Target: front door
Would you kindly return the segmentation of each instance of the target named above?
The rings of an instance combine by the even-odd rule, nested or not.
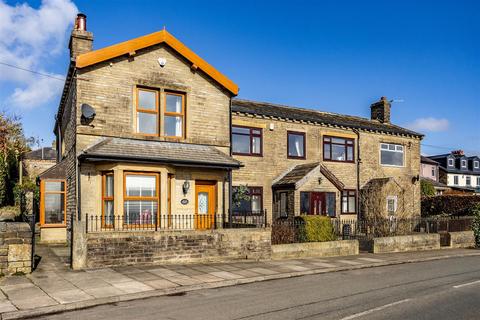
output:
[[[215,219],[216,193],[215,194],[216,187],[214,182],[206,181],[196,181],[195,193],[196,199],[196,208],[195,213],[194,220],[195,229],[211,229],[214,225]]]
[[[310,214],[315,215],[324,215],[325,213],[325,193],[315,192],[311,192],[310,199]]]

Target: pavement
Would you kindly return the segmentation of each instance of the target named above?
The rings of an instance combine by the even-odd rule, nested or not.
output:
[[[158,320],[163,319],[234,320],[238,319],[261,320],[294,319],[349,320],[478,320],[480,312],[480,255],[450,259],[434,260],[430,261],[310,275],[220,288],[191,291],[181,295],[155,297],[139,300],[127,301],[54,315],[43,316],[39,319],[58,320],[64,319],[79,320],[105,320],[109,319],[122,320]]]
[[[62,246],[37,246],[36,251],[42,258],[36,270],[31,275],[6,277],[0,280],[0,309],[1,319],[17,319],[86,308],[99,305],[166,295],[175,295],[195,290],[216,288],[268,280],[288,278],[297,276],[358,269],[467,256],[480,256],[480,251],[472,249],[449,249],[430,251],[388,254],[361,254],[356,256],[264,261],[248,261],[221,263],[151,266],[134,266],[78,271],[70,270],[67,263],[69,248]]]

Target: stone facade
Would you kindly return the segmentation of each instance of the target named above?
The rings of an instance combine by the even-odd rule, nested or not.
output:
[[[395,236],[389,237],[385,237],[375,238],[370,241],[370,251],[374,253],[385,253],[400,252],[415,251],[432,250],[436,250],[440,249],[440,234],[418,234],[416,235]]]
[[[236,125],[259,128],[263,129],[263,157],[234,155],[235,158],[243,163],[244,167],[233,172],[233,185],[246,185],[254,187],[263,187],[263,204],[272,219],[272,213],[277,211],[273,203],[272,184],[283,174],[299,164],[318,162],[322,163],[330,171],[345,185],[345,189],[357,190],[357,163],[346,163],[323,161],[322,139],[325,135],[355,139],[355,161],[358,160],[359,151],[357,145],[359,139],[360,152],[359,177],[360,190],[366,186],[372,179],[385,178],[392,178],[402,191],[403,207],[409,216],[420,216],[420,183],[415,179],[420,173],[420,139],[406,136],[360,131],[358,136],[353,130],[347,128],[341,129],[319,125],[240,114],[233,114],[232,124]],[[336,210],[338,216],[341,212],[340,191],[319,172],[309,178],[295,194],[294,214],[300,214],[300,191],[336,192]],[[389,167],[380,165],[380,143],[391,143],[403,145],[405,149],[404,167]],[[288,159],[287,154],[287,131],[305,132],[306,138],[306,160]],[[346,219],[356,218],[356,215],[340,215]],[[386,216],[384,206],[377,208]],[[385,190],[381,198],[385,198],[390,195]],[[393,196],[400,195],[396,191]],[[320,184],[318,178],[322,178]]]
[[[31,273],[32,234],[31,229],[28,223],[14,222],[0,222],[0,274]]]
[[[271,259],[271,229],[218,229],[218,230],[202,231],[143,232],[129,232],[95,233],[87,234],[86,245],[86,268],[92,268],[125,265],[146,265],[161,264],[214,262],[236,260],[260,260]]]
[[[340,240],[338,241],[319,242],[307,243],[281,244],[277,245],[272,245],[272,259],[288,259],[297,258],[320,257],[343,256],[359,255],[359,244],[358,240]]]

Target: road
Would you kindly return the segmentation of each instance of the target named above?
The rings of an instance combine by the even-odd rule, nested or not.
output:
[[[443,319],[480,319],[480,256],[475,256],[399,265],[307,276],[215,289],[200,290],[177,296],[167,296],[108,305],[56,315],[47,316],[39,319],[136,319],[140,320],[153,319],[247,319],[251,320],[268,319],[315,319],[358,320]]]

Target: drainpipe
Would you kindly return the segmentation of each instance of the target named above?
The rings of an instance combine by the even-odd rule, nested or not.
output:
[[[231,229],[232,225],[232,199],[233,201],[232,194],[233,190],[232,185],[232,169],[229,169],[228,173],[229,187],[229,206],[228,210],[229,218],[229,226]]]
[[[357,129],[353,129],[353,131],[357,136],[357,160],[356,173],[357,187],[356,194],[357,194],[356,198],[357,218],[360,218],[360,166],[361,162],[360,151],[360,133]]]

